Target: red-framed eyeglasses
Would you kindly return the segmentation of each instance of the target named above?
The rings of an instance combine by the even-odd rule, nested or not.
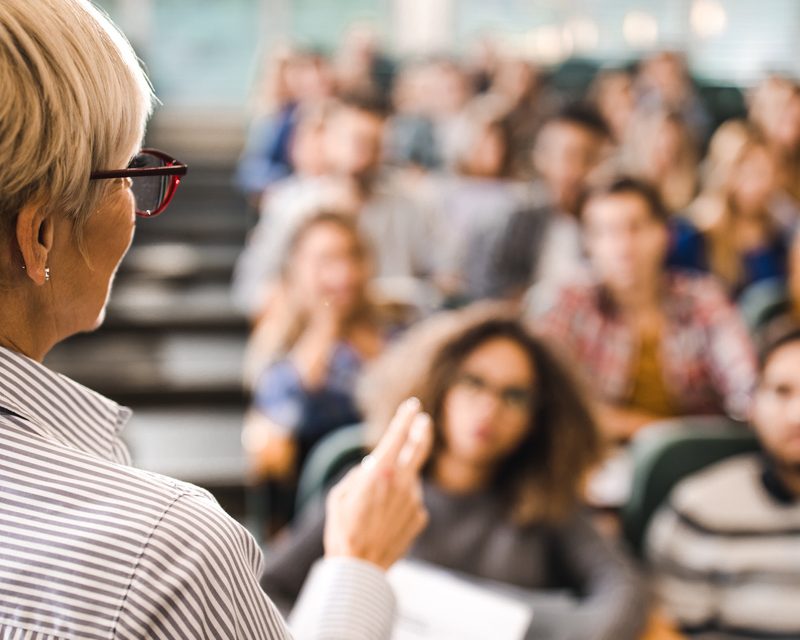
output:
[[[90,176],[91,180],[104,179],[131,178],[132,183],[132,189],[135,199],[136,215],[143,217],[153,217],[158,215],[166,209],[173,197],[180,182],[181,177],[187,173],[189,167],[161,151],[155,149],[147,148],[142,150],[133,158],[127,169],[101,171],[93,172]]]

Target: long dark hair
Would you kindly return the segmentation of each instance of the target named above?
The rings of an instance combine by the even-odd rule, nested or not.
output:
[[[569,516],[580,502],[586,472],[601,458],[602,442],[591,413],[576,383],[557,357],[515,316],[491,306],[488,311],[475,309],[457,312],[433,329],[434,338],[410,336],[420,349],[404,340],[374,371],[375,376],[383,365],[393,370],[396,386],[404,390],[399,394],[376,381],[371,390],[380,394],[379,388],[394,401],[405,395],[416,395],[432,418],[435,426],[433,451],[427,467],[428,472],[444,445],[442,433],[445,396],[452,386],[465,359],[480,346],[493,339],[504,338],[516,343],[525,353],[535,374],[536,400],[531,409],[528,433],[515,451],[499,464],[494,478],[495,486],[506,502],[511,519],[522,526],[538,522],[557,522]],[[422,362],[422,366],[398,367],[398,352],[407,363]],[[365,402],[368,417],[376,415],[376,405]],[[403,383],[401,369],[414,378]]]

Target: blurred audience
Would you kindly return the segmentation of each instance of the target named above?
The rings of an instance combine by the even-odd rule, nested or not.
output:
[[[684,55],[676,51],[660,51],[645,59],[640,64],[636,81],[638,108],[644,112],[659,110],[676,115],[679,121],[686,123],[691,137],[700,147],[710,133],[710,118],[707,110],[699,96],[690,75]]]
[[[748,95],[748,119],[764,138],[774,144],[780,136],[778,131],[782,126],[782,120],[793,91],[793,82],[790,78],[777,74],[767,74],[762,80]]]
[[[693,214],[703,227],[706,240],[708,264],[711,270],[726,286],[731,295],[735,297],[750,285],[761,280],[785,277],[788,246],[792,229],[782,229],[774,207],[780,186],[777,167],[766,143],[751,129],[740,130],[736,129],[722,131],[719,135],[730,133],[729,152],[724,169],[718,165],[715,169],[715,185],[693,206]]]
[[[243,441],[251,463],[251,475],[257,481],[274,481],[288,488],[273,487],[270,508],[274,515],[290,516],[293,497],[293,481],[307,454],[318,440],[337,428],[359,422],[361,417],[354,400],[355,381],[364,364],[382,351],[390,330],[367,291],[371,265],[369,253],[351,216],[322,211],[302,223],[291,239],[283,271],[270,307],[254,330],[248,347],[245,382],[252,389],[253,405],[245,423]]]
[[[386,101],[391,93],[395,72],[394,62],[381,52],[378,33],[372,25],[365,23],[356,23],[349,28],[333,60],[333,67],[337,88],[340,93],[376,93]]]
[[[448,232],[443,237],[439,250],[443,255],[439,285],[451,306],[491,296],[490,269],[501,234],[505,231],[510,217],[525,201],[526,190],[523,184],[511,181],[511,124],[494,103],[483,98],[475,98],[459,117],[459,146],[454,151],[454,166],[451,172],[440,174],[431,180],[433,207],[441,212],[442,225]]]
[[[519,58],[504,58],[499,60],[489,88],[488,97],[494,100],[503,112],[510,131],[509,164],[509,173],[513,178],[531,180],[534,176],[534,170],[531,154],[531,150],[537,134],[549,112],[555,110],[553,95],[544,87],[540,71],[529,61]]]
[[[258,209],[260,198],[267,188],[294,171],[290,148],[297,121],[297,109],[301,104],[320,101],[332,95],[333,86],[330,65],[322,55],[311,50],[283,51],[273,57],[257,87],[254,102],[254,116],[237,172],[237,183],[254,207]]]
[[[438,147],[431,105],[431,97],[434,85],[432,63],[425,61],[406,65],[400,71],[393,88],[393,102],[394,112],[388,122],[384,152],[386,161],[390,166],[418,168],[423,171],[440,167],[442,163],[441,153]]]
[[[655,186],[663,203],[671,213],[682,212],[696,196],[699,186],[697,143],[685,121],[677,113],[661,109],[637,113],[631,124],[632,130],[627,140],[627,146],[622,149],[621,159],[623,171],[648,181]]]
[[[615,144],[623,146],[629,142],[633,117],[636,111],[635,75],[625,69],[600,71],[588,91],[588,96],[609,127],[612,138]]]
[[[776,157],[781,174],[782,184],[787,193],[796,202],[800,202],[800,84],[793,83],[791,93],[778,122],[775,133],[775,146]]]
[[[608,130],[602,118],[592,109],[571,105],[546,122],[538,134],[533,151],[534,164],[539,176],[531,185],[531,204],[513,215],[498,246],[489,276],[492,290],[496,295],[518,299],[534,281],[544,290],[548,290],[569,279],[583,267],[583,252],[580,228],[577,218],[578,204],[592,174],[600,165],[608,138]]]
[[[800,592],[800,409],[800,333],[796,330],[776,340],[763,355],[750,418],[763,451],[732,457],[683,480],[671,493],[666,505],[656,514],[647,534],[647,553],[656,581],[657,591],[666,612],[689,636],[701,638],[800,638],[800,616],[796,607]]]
[[[353,212],[360,228],[373,247],[375,254],[376,275],[381,278],[410,279],[432,278],[438,271],[439,257],[429,250],[438,237],[439,218],[422,205],[422,199],[409,194],[391,173],[382,168],[382,144],[386,113],[382,101],[370,95],[354,95],[338,101],[329,106],[318,152],[323,156],[326,168],[325,175],[304,177],[279,198],[266,198],[260,220],[237,264],[234,282],[234,296],[237,304],[253,318],[257,317],[269,300],[271,285],[279,272],[286,246],[294,230],[303,220],[320,208],[330,207]],[[413,302],[425,292],[417,296],[414,289],[404,296]]]
[[[754,380],[754,355],[746,327],[716,281],[709,277],[664,267],[669,244],[668,215],[653,188],[632,178],[621,178],[590,193],[582,206],[582,223],[593,272],[592,278],[562,288],[551,308],[537,318],[535,327],[564,351],[576,369],[582,371],[598,405],[598,415],[603,432],[610,438],[623,441],[651,422],[668,416],[726,412],[743,417]]]
[[[800,84],[785,75],[769,74],[748,94],[747,113],[725,112],[696,87],[681,53],[657,51],[627,68],[601,70],[575,84],[485,37],[463,57],[440,56],[396,62],[385,56],[373,29],[358,24],[331,57],[300,49],[279,54],[259,85],[253,127],[239,168],[239,183],[261,215],[235,270],[234,297],[255,324],[247,365],[254,403],[244,432],[254,475],[271,483],[276,508],[291,513],[292,483],[307,451],[324,434],[364,416],[353,398],[359,380],[369,424],[386,424],[402,396],[417,394],[434,417],[436,442],[425,472],[424,496],[432,521],[409,555],[480,578],[527,590],[570,589],[579,601],[570,621],[534,614],[532,637],[555,637],[556,629],[575,638],[634,638],[646,609],[629,560],[590,527],[581,508],[584,476],[601,456],[601,440],[626,441],[654,420],[693,414],[746,416],[757,377],[753,341],[769,340],[800,321]],[[705,629],[717,637],[739,627],[798,635],[782,604],[792,592],[771,594],[780,572],[765,550],[751,546],[764,571],[753,588],[736,556],[752,538],[735,542],[729,565],[714,565],[718,552],[696,565],[695,544],[712,550],[734,525],[767,538],[786,525],[797,500],[791,459],[792,358],[800,358],[797,334],[769,351],[753,403],[753,421],[767,453],[760,458],[737,459],[692,479],[676,490],[650,536],[666,612],[687,633]],[[311,510],[269,564],[263,585],[288,606],[321,548],[322,515]],[[364,372],[393,334],[399,309],[401,321],[434,314]],[[490,298],[507,300],[510,307],[441,311]],[[771,619],[756,615],[756,592],[768,594]],[[565,357],[561,365],[540,344],[544,338]],[[580,376],[589,396],[583,401],[570,375]],[[536,338],[519,323],[523,313],[533,320]],[[729,495],[745,501],[733,519]],[[727,587],[711,579],[728,571],[733,581]]]
[[[434,122],[436,142],[444,168],[452,168],[459,144],[458,117],[474,95],[469,76],[466,71],[456,60],[448,58],[441,58],[433,63],[430,68],[430,92],[428,98],[432,117]]]
[[[366,382],[365,401],[375,425],[398,397],[417,395],[434,423],[434,450],[424,469],[423,495],[430,519],[427,527],[408,556],[475,577],[530,591],[569,590],[577,600],[574,609],[554,620],[538,610],[532,622],[540,637],[552,637],[567,630],[570,638],[621,640],[637,638],[646,612],[646,599],[635,570],[624,552],[594,529],[580,506],[584,474],[599,458],[601,443],[588,409],[566,370],[514,316],[481,308],[455,312],[418,327],[374,366]],[[304,577],[323,552],[323,516],[321,512],[307,518],[269,560],[261,584],[280,604],[289,605],[297,596]]]
[[[485,35],[470,43],[465,57],[464,64],[471,81],[473,89],[476,94],[486,93],[490,88],[499,66],[501,55],[497,42],[489,35]]]
[[[755,137],[756,129],[752,123],[744,119],[731,119],[720,125],[711,137],[706,155],[700,166],[700,177],[703,190],[688,208],[686,214],[699,230],[707,230],[718,218],[721,212],[721,194],[729,183],[732,170],[736,160],[748,140]]]

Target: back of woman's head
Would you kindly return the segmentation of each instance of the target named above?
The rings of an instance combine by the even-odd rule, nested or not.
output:
[[[385,427],[392,412],[404,397],[417,396],[433,419],[435,430],[432,464],[444,449],[445,397],[456,383],[463,364],[479,348],[495,340],[506,340],[519,347],[528,360],[534,379],[531,397],[535,398],[529,413],[529,424],[521,441],[503,460],[499,460],[494,479],[498,491],[504,496],[510,519],[525,526],[534,522],[556,522],[568,516],[580,502],[585,474],[600,457],[601,440],[587,405],[573,378],[561,363],[537,337],[507,308],[490,304],[439,315],[412,330],[368,371],[359,390],[359,397],[374,437]]]
[[[152,103],[151,88],[132,49],[121,33],[88,0],[3,0],[0,4],[0,175],[0,224],[7,229],[23,206],[34,201],[52,212],[70,217],[79,232],[83,222],[95,209],[110,181],[89,181],[91,171],[124,168],[140,144]]]

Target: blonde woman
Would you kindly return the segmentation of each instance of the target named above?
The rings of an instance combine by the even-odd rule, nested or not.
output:
[[[749,285],[762,280],[785,277],[790,229],[782,228],[773,209],[780,189],[778,168],[765,141],[751,129],[747,129],[729,159],[727,173],[716,190],[697,202],[693,212],[696,218],[705,224],[704,232],[708,264],[712,272],[722,280],[731,294],[736,296]]]
[[[187,167],[161,153],[140,149],[152,101],[151,88],[127,40],[86,0],[3,0],[0,4],[0,330],[0,638],[47,640],[58,638],[135,639],[287,639],[290,634],[275,607],[257,584],[262,558],[255,540],[201,488],[133,468],[120,434],[131,411],[47,369],[41,361],[56,342],[101,325],[114,274],[132,239],[137,218],[162,213]],[[359,468],[331,495],[326,547],[328,557],[319,567],[295,622],[296,638],[389,638],[394,600],[382,572],[403,552],[425,521],[416,473],[425,455],[428,429],[417,404],[405,404],[372,465]]]
[[[680,213],[687,207],[697,194],[698,188],[698,165],[697,144],[687,124],[679,115],[663,110],[641,111],[634,119],[627,149],[623,150],[623,168],[625,172],[636,176],[649,182],[655,186],[664,204],[671,213]]]

